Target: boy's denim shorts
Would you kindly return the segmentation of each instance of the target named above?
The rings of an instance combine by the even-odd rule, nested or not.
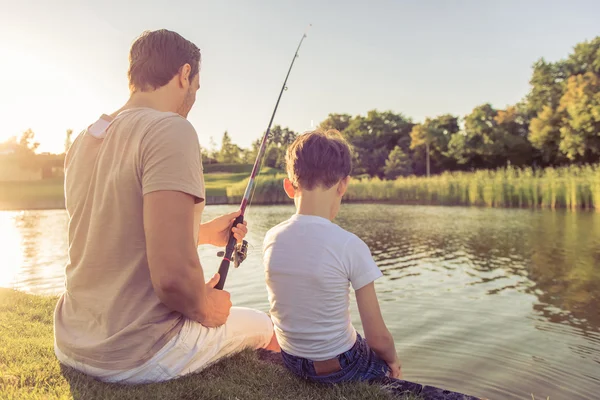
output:
[[[285,365],[291,372],[300,377],[314,382],[331,384],[352,381],[370,381],[386,377],[390,371],[387,363],[377,356],[364,339],[357,332],[357,340],[351,349],[337,356],[342,370],[326,375],[317,375],[312,361],[304,358],[291,355],[282,350],[281,353]]]

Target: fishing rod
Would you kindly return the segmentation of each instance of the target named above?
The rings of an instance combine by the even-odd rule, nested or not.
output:
[[[255,180],[266,149],[266,145],[272,124],[280,101],[283,93],[287,88],[286,84],[291,71],[303,41],[307,37],[307,33],[312,24],[310,24],[302,37],[294,55],[280,92],[272,115],[267,128],[262,138],[260,147],[241,203],[240,209],[241,213],[234,221],[233,226],[236,226],[244,221],[244,213],[252,195],[255,184]],[[217,255],[223,257],[218,271],[220,278],[215,288],[221,290],[223,289],[232,259],[236,268],[246,259],[248,242],[244,240],[238,247],[237,241],[232,232],[231,232],[224,252],[221,252]]]

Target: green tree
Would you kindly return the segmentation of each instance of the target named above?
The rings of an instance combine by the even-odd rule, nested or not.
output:
[[[222,163],[239,163],[241,160],[241,151],[240,147],[232,143],[231,139],[227,131],[225,131],[222,138],[221,148],[217,157],[217,160]]]
[[[326,119],[319,124],[319,128],[326,130],[330,129],[334,129],[342,133],[350,124],[352,119],[352,116],[348,114],[330,113]]]
[[[407,176],[412,174],[411,160],[408,155],[404,152],[400,146],[396,146],[390,153],[384,167],[384,174],[387,179],[395,179],[400,176]]]
[[[546,62],[543,58],[534,63],[532,77],[530,80],[531,89],[527,97],[527,107],[531,117],[533,117],[539,114],[545,106],[556,108],[564,91],[565,83],[568,75],[566,66],[564,62],[551,63]]]
[[[591,71],[582,75],[570,76],[567,85],[567,91],[561,99],[558,111],[565,113],[560,130],[561,137],[560,150],[570,161],[591,162],[598,161],[600,154],[600,77]]]
[[[590,41],[585,41],[577,44],[568,58],[564,63],[568,76],[581,75],[589,72],[600,76],[600,36],[599,36]]]
[[[539,151],[543,165],[556,165],[561,163],[564,158],[559,150],[560,140],[560,131],[561,121],[563,116],[554,108],[550,106],[544,106],[540,113],[536,117],[532,119],[529,128],[528,138],[533,147]]]
[[[496,137],[498,133],[495,128],[495,119],[497,112],[490,104],[485,104],[475,108],[471,113],[465,117],[465,125],[464,129],[466,142],[463,151],[463,158],[467,160],[470,167],[477,168],[495,168],[502,164],[499,159],[500,152],[500,144]]]
[[[531,120],[529,135],[530,142],[539,153],[543,165],[555,165],[570,161],[590,161],[595,159],[594,134],[590,135],[590,129],[594,129],[591,120],[587,122],[594,107],[593,93],[597,93],[593,76],[600,77],[600,37],[577,44],[568,58],[551,64],[541,59],[534,65],[531,81],[531,90],[527,97],[527,106]],[[587,76],[584,78],[576,78],[579,76]]]
[[[498,110],[494,119],[497,131],[496,137],[501,143],[500,153],[497,157],[504,163],[505,161],[515,166],[522,166],[531,164],[533,157],[533,148],[528,139],[529,123],[527,114],[524,108],[517,106],[510,106],[503,110]]]
[[[396,114],[391,111],[380,112],[376,110],[370,110],[366,116],[355,116],[343,133],[347,140],[352,144],[354,153],[354,174],[361,174],[366,173],[372,176],[384,177],[384,167],[390,153],[397,145],[408,155],[411,140],[410,133],[414,125],[409,119],[400,114]]]
[[[527,117],[514,106],[509,107],[505,110],[496,110],[488,103],[475,108],[465,119],[464,138],[457,136],[452,143],[452,149],[448,151],[454,156],[458,163],[473,168],[498,168],[508,163],[519,166],[531,163],[532,148],[527,138],[528,134],[528,128]]]
[[[271,143],[267,148],[265,152],[264,159],[264,165],[268,167],[274,168],[278,168],[278,163],[280,159],[280,151],[279,147],[275,144]]]
[[[295,132],[288,128],[283,128],[279,125],[275,125],[275,126],[271,128],[269,137],[267,142],[274,144],[278,147],[282,147],[287,148],[296,139],[297,135]],[[260,141],[258,141],[258,145],[260,145]]]
[[[433,168],[434,173],[449,169],[453,169],[455,163],[453,159],[448,156],[448,146],[452,135],[459,131],[458,118],[451,115],[447,114],[434,118],[427,118],[424,123],[415,125],[411,132],[411,142],[410,149],[414,151],[413,158],[415,162],[415,170],[422,172],[423,167],[429,176],[430,164]]]
[[[271,128],[269,137],[267,143],[267,148],[265,152],[265,156],[264,165],[272,168],[283,169],[285,168],[285,154],[287,149],[297,137],[297,133],[287,127],[283,129],[280,125],[276,125]],[[260,145],[260,140],[258,140],[253,143],[253,148],[251,153],[253,156],[252,164],[258,152]]]
[[[447,156],[453,159],[456,163],[464,168],[469,166],[471,160],[470,157],[470,153],[467,148],[467,137],[464,131],[459,131],[451,136],[448,146]]]

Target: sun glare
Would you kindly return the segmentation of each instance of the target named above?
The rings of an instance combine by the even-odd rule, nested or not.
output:
[[[3,116],[3,125],[0,131],[0,143],[29,129],[35,133],[35,140],[40,143],[39,151],[58,153],[63,152],[67,128],[76,132],[88,124],[90,118],[104,111],[98,104],[98,99],[89,94],[93,92],[79,71],[72,71],[68,64],[64,66],[59,56],[50,58],[43,54],[25,53],[10,46],[1,48],[4,60],[11,61],[0,63],[0,85],[2,92],[0,99],[0,106]]]
[[[0,287],[12,287],[16,285],[15,278],[18,273],[19,269],[23,262],[21,247],[21,234],[17,228],[15,221],[18,216],[19,212],[2,212],[0,215],[0,240],[2,252],[2,258],[0,270]]]

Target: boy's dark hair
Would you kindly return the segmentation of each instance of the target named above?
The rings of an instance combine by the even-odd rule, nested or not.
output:
[[[128,77],[130,92],[155,90],[167,84],[179,71],[181,67],[187,63],[191,65],[190,81],[199,71],[199,65],[201,57],[199,48],[194,44],[175,32],[164,29],[153,31],[144,31],[135,41],[130,48]]]
[[[347,142],[337,130],[331,129],[326,131],[319,129],[301,135],[290,145],[286,152],[286,167],[289,179],[296,188],[299,184],[303,189],[311,190],[318,186],[328,189],[341,180],[350,175],[352,167],[351,149]]]

